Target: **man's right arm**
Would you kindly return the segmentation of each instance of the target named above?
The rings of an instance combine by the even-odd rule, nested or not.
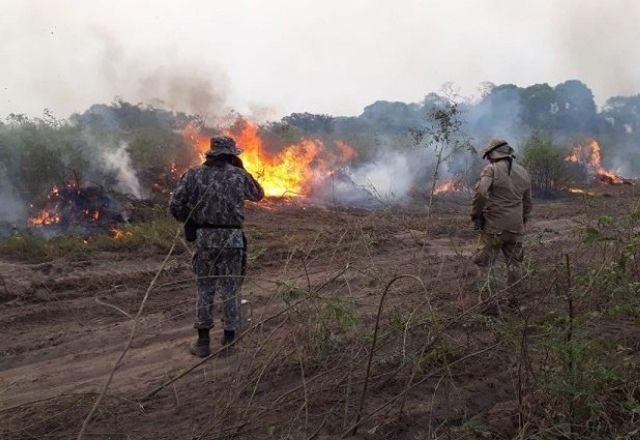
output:
[[[188,170],[180,179],[175,189],[170,201],[169,210],[176,220],[182,222],[186,221],[192,209],[189,202],[190,200],[190,188],[191,174]]]
[[[479,219],[483,219],[483,211],[489,196],[489,191],[493,181],[493,167],[488,164],[482,171],[480,179],[476,186],[471,208],[470,216],[472,221],[476,223]]]
[[[526,224],[530,216],[532,209],[531,189],[530,187],[524,192],[523,197],[523,222]]]

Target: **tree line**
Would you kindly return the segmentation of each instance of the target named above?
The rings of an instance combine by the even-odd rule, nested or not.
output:
[[[268,148],[276,149],[308,136],[328,140],[339,138],[348,142],[359,152],[357,160],[365,162],[382,149],[406,150],[417,147],[413,133],[424,129],[434,109],[446,108],[454,99],[463,121],[460,127],[478,146],[492,137],[504,137],[510,140],[523,155],[526,146],[537,163],[547,161],[551,173],[558,164],[563,152],[578,138],[595,137],[602,143],[604,164],[618,160],[630,170],[640,169],[640,151],[637,147],[640,127],[640,95],[611,97],[599,110],[589,87],[580,81],[570,80],[554,86],[539,84],[524,88],[509,84],[501,85],[483,84],[481,97],[476,100],[453,98],[445,93],[430,93],[419,103],[378,101],[364,108],[361,115],[350,117],[303,113],[295,113],[261,126],[261,134]],[[141,103],[134,104],[121,100],[108,104],[95,104],[85,111],[60,120],[46,110],[38,119],[14,113],[0,121],[0,201],[22,200],[28,203],[44,195],[52,185],[68,177],[71,171],[80,172],[88,179],[102,185],[111,185],[115,178],[114,170],[104,166],[103,153],[125,147],[130,159],[130,165],[143,180],[166,168],[170,164],[188,165],[194,162],[193,151],[185,142],[181,130],[188,124],[196,124],[214,134],[217,127],[207,127],[202,117],[168,110]]]

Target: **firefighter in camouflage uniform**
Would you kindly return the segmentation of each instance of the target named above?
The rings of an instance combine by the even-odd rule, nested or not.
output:
[[[185,223],[185,235],[189,241],[195,241],[195,251],[193,263],[197,286],[196,319],[194,326],[198,332],[198,339],[191,347],[191,354],[204,358],[210,354],[210,330],[213,326],[213,299],[216,291],[222,295],[224,330],[221,342],[224,347],[234,340],[240,324],[240,303],[239,292],[243,279],[246,262],[246,241],[242,228],[244,217],[243,201],[258,201],[264,197],[262,186],[244,168],[242,162],[238,156],[241,152],[232,138],[225,136],[216,136],[211,139],[211,147],[203,164],[187,171],[180,179],[170,202],[170,211],[177,220]]]
[[[513,149],[506,140],[496,139],[489,142],[484,149],[482,157],[490,162],[482,171],[472,202],[471,219],[480,233],[481,246],[473,258],[474,263],[483,268],[492,268],[501,251],[504,256],[509,270],[509,283],[513,284],[519,282],[520,268],[524,254],[523,250],[524,226],[528,220],[532,210],[530,178],[526,169],[514,161],[515,157]]]

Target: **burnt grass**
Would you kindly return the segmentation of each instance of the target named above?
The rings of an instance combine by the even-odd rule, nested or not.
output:
[[[468,261],[478,241],[467,219],[467,200],[455,197],[439,198],[429,219],[422,207],[389,207],[372,211],[337,207],[270,203],[264,206],[249,206],[247,226],[251,253],[243,294],[252,303],[251,323],[231,356],[214,358],[146,399],[146,395],[197,362],[185,352],[194,332],[191,326],[194,291],[189,248],[179,240],[144,309],[133,344],[83,438],[136,439],[312,439],[348,438],[377,439],[533,439],[638,438],[640,432],[640,215],[636,187],[599,187],[594,197],[576,196],[538,201],[528,230],[523,280],[509,287],[503,266],[490,273],[478,273]],[[3,252],[0,262],[0,323],[3,335],[0,345],[0,438],[75,438],[128,336],[131,318],[171,246],[176,225],[158,219],[131,229],[133,238],[117,243],[107,237],[96,238],[79,251],[76,245],[28,252],[23,243],[0,243]],[[384,294],[376,341],[372,346],[378,307]],[[219,324],[213,336],[213,348],[218,348]]]

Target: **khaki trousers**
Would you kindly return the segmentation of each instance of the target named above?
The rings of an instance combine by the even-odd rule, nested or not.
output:
[[[516,234],[506,231],[499,233],[489,233],[482,231],[480,237],[480,245],[473,257],[473,262],[480,267],[490,267],[494,265],[501,251],[504,256],[508,265],[518,267],[522,262],[524,257],[523,244],[522,246],[523,234]]]

